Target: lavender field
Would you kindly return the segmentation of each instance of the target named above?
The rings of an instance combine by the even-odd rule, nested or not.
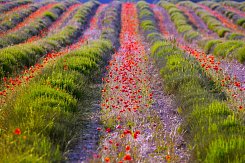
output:
[[[112,1],[104,3],[94,0],[83,2],[72,0],[54,0],[50,1],[42,0],[0,0],[0,163],[36,162],[107,163],[188,163],[245,163],[245,6],[245,2],[225,1],[221,2],[207,1],[192,2],[188,1],[167,1],[161,0],[151,3],[144,1]]]

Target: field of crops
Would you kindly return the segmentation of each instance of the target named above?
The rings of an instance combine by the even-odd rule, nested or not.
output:
[[[161,0],[153,4],[142,1],[133,2],[115,1],[104,3],[94,0],[82,3],[75,0],[54,0],[50,1],[42,0],[0,0],[0,163],[35,162],[75,162],[156,163],[170,162],[175,163],[195,162],[218,163],[245,163],[245,21],[245,2],[226,1],[222,2],[202,1],[196,3],[189,1],[181,1],[174,3]]]

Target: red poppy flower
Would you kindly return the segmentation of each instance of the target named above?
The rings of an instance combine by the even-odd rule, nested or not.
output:
[[[110,162],[110,158],[108,157],[106,157],[105,160],[105,162]]]
[[[110,127],[109,129],[108,127],[106,130],[107,133],[110,133],[111,131]]]
[[[239,110],[243,110],[243,107],[241,106],[239,106]]]
[[[130,150],[130,146],[128,144],[126,147],[126,151],[129,151]]]
[[[130,154],[126,154],[124,157],[124,160],[131,161],[132,159]]]
[[[168,162],[171,158],[170,155],[166,155],[165,158]]]
[[[21,133],[21,132],[20,128],[16,128],[14,132],[15,135],[20,135]]]

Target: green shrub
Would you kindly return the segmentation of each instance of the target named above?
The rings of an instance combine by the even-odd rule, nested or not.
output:
[[[43,14],[46,18],[47,16],[49,18],[53,21],[55,21],[57,18],[59,16],[54,14],[54,13],[47,11]]]
[[[241,26],[245,23],[245,18],[241,18],[237,20],[237,24]]]
[[[204,49],[205,53],[211,53],[217,44],[223,42],[220,40],[211,40],[207,42],[206,43]]]
[[[157,41],[160,40],[162,41],[164,39],[162,35],[160,33],[154,32],[155,33],[151,33],[147,35],[147,40],[152,44]]]
[[[245,45],[244,44],[242,41],[225,41],[225,42],[217,44],[217,46],[215,46],[213,53],[213,54],[218,56],[227,57],[229,55],[231,55],[232,58],[234,58],[234,53],[237,49],[238,48]]]
[[[231,33],[229,34],[225,37],[229,40],[239,40],[245,37],[243,36],[245,35],[243,35],[239,33]]]
[[[242,48],[241,46],[236,52],[235,56],[240,63],[244,63],[245,61],[245,47],[244,44]]]
[[[217,35],[218,33],[219,37],[224,37],[226,33],[229,33],[231,31],[229,29],[225,28],[221,28],[217,30]]]

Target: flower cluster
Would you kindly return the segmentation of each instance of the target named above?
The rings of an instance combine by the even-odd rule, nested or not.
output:
[[[139,141],[140,137],[143,133],[140,130],[137,121],[139,115],[150,107],[152,100],[152,94],[148,84],[149,78],[147,75],[147,54],[139,34],[138,27],[137,9],[135,5],[131,3],[126,3],[122,5],[121,21],[122,25],[120,37],[121,48],[113,55],[108,67],[107,66],[108,73],[107,77],[103,78],[104,86],[102,90],[102,101],[101,105],[102,109],[102,116],[104,120],[105,126],[109,123],[113,123],[109,127],[104,130],[98,127],[98,130],[105,133],[108,139],[103,142],[102,153],[102,160],[106,162],[119,162],[132,161],[136,159],[138,147],[136,142]]]

